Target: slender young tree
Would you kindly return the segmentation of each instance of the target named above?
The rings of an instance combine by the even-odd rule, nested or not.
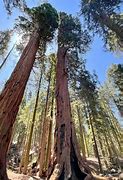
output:
[[[96,102],[97,97],[96,82],[91,74],[86,70],[85,65],[84,63],[81,68],[80,72],[77,79],[78,79],[79,86],[77,88],[79,97],[80,97],[83,102],[85,102],[86,109],[88,116],[88,123],[90,126],[92,133],[94,143],[93,148],[94,146],[94,152],[96,157],[97,157],[99,165],[100,173],[102,173],[103,172],[102,167],[99,151],[98,145],[97,142],[96,134],[96,130],[95,126],[97,117],[97,100]]]
[[[47,140],[48,136],[47,138],[48,128],[48,120],[47,118],[48,106],[50,91],[51,80],[52,70],[52,63],[51,65],[50,72],[48,78],[48,85],[47,90],[46,101],[44,115],[43,124],[41,137],[40,142],[40,155],[39,170],[39,176],[41,177],[43,175],[45,163],[46,151],[46,144]]]
[[[84,158],[86,158],[86,153],[85,144],[84,133],[83,126],[81,122],[80,114],[80,110],[78,106],[77,105],[77,110],[79,123],[80,130],[80,134],[82,146],[82,153]]]
[[[9,179],[8,178],[6,172],[6,155],[9,143],[11,138],[12,128],[13,125],[15,121],[16,117],[24,92],[29,76],[35,60],[36,53],[39,47],[40,43],[41,42],[45,41],[46,42],[51,41],[53,37],[55,29],[57,28],[58,22],[58,16],[56,11],[51,5],[46,3],[47,4],[43,4],[39,7],[33,8],[29,11],[30,13],[30,17],[32,20],[32,24],[33,28],[32,32],[33,32],[28,43],[23,52],[18,63],[17,64],[10,78],[7,82],[0,96],[0,110],[1,108],[0,117],[0,179],[5,180]],[[28,25],[27,23],[24,25]]]
[[[29,154],[31,146],[32,137],[33,135],[33,131],[35,122],[37,107],[38,107],[39,95],[41,86],[42,74],[42,69],[41,72],[39,80],[38,88],[35,102],[34,110],[31,124],[29,136],[27,143],[26,149],[25,152],[25,159],[23,173],[26,174],[27,173],[27,169],[29,161]]]
[[[48,140],[46,153],[45,168],[46,172],[48,170],[48,166],[51,159],[51,152],[52,148],[51,150],[53,143],[52,137],[53,129],[53,121],[54,107],[55,93],[55,89],[56,73],[56,54],[51,54],[49,58],[50,58],[50,61],[52,65],[52,77],[50,91],[51,96],[50,100],[51,98],[50,102],[51,106],[50,107],[50,117],[48,131]]]
[[[16,44],[17,43],[15,43],[10,50],[6,56],[3,61],[0,65],[0,71],[6,62],[8,58],[14,49],[14,48]]]
[[[111,85],[112,83],[112,86],[116,88],[114,88],[116,95],[117,93],[117,97],[116,98],[114,97],[116,104],[117,107],[122,117],[123,115],[123,66],[122,64],[118,64],[118,65],[113,64],[109,69],[108,72],[108,79],[110,83]],[[117,92],[118,90],[118,94]]]

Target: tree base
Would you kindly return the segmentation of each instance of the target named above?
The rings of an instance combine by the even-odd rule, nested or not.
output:
[[[88,180],[92,180],[93,178],[91,174],[90,168],[87,165],[82,158],[80,159],[79,160],[74,149],[73,145],[71,145],[71,151],[70,155],[71,163],[70,161],[71,170],[71,174],[69,174],[69,171],[66,167],[66,170],[64,167],[65,161],[62,167],[59,165],[54,161],[53,165],[52,163],[52,169],[51,167],[50,165],[50,170],[49,174],[50,174],[47,179],[50,180],[84,180],[84,179]],[[68,175],[67,178],[65,177],[66,173]],[[83,167],[83,171],[82,169]],[[68,172],[66,171],[68,170]]]

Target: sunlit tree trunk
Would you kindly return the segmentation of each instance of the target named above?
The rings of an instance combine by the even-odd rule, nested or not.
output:
[[[108,165],[105,153],[105,149],[104,151],[105,148],[103,144],[102,145],[103,140],[101,139],[102,135],[103,134],[97,134],[98,139],[100,147],[101,152],[102,152],[103,159],[106,167],[108,170]]]
[[[41,85],[42,75],[42,70],[41,73],[39,81],[38,89],[37,93],[36,98],[34,109],[33,116],[32,120],[31,125],[29,136],[29,140],[28,138],[26,149],[27,148],[25,151],[24,166],[23,173],[26,174],[27,173],[27,169],[29,161],[29,154],[31,146],[31,144],[33,133],[34,126],[36,114],[38,104],[39,98],[40,89]]]
[[[79,122],[80,134],[82,147],[82,153],[84,158],[86,158],[86,154],[85,145],[84,137],[84,133],[83,130],[84,132],[82,125],[83,127],[80,116],[80,111],[78,105],[77,107],[78,120]]]
[[[55,79],[54,77],[53,84],[52,96],[51,105],[50,119],[51,117],[50,121],[49,128],[48,140],[48,143],[47,147],[46,156],[45,169],[48,170],[48,166],[51,158],[51,154],[52,140],[52,134],[53,122],[53,118],[54,104],[54,93],[55,87],[54,89],[55,83]]]
[[[46,118],[48,109],[48,103],[49,97],[50,87],[51,79],[52,69],[52,65],[51,67],[49,76],[48,83],[47,93],[46,100],[45,109],[43,123],[42,132],[40,142],[40,150],[39,154],[40,154],[39,160],[40,158],[39,163],[39,174],[40,178],[42,176],[44,171],[45,171],[44,169],[45,163],[46,151],[46,147],[48,135],[48,122],[45,122],[49,120]]]
[[[4,180],[8,180],[7,174],[6,171],[6,155],[11,138],[12,128],[16,118],[16,116],[18,112],[20,103],[21,103],[24,92],[29,76],[35,60],[35,56],[39,46],[40,37],[38,33],[36,32],[35,32],[30,39],[29,42],[23,52],[18,63],[17,64],[10,78],[7,82],[0,96],[0,179]]]
[[[108,136],[109,140],[111,144],[111,147],[116,158],[116,162],[118,166],[120,169],[121,171],[121,163],[120,163],[118,155],[117,150],[112,140],[112,138],[110,133],[107,128]]]
[[[121,146],[120,141],[121,137],[120,130],[119,132],[120,127],[117,127],[116,121],[114,120],[115,118],[111,110],[109,105],[104,101],[102,101],[105,111],[107,112],[109,116],[108,120],[112,131],[113,135],[117,142],[119,147],[119,151],[121,151]]]
[[[89,117],[89,121],[91,128],[93,137],[94,145],[94,152],[96,153],[98,160],[99,165],[100,173],[103,173],[102,165],[101,162],[99,152],[97,143],[95,130],[94,127],[94,120],[95,116],[93,111],[92,113],[92,109],[90,112],[89,107],[89,105],[87,104],[88,111]]]
[[[112,160],[113,154],[108,140],[107,135],[108,134],[104,134],[105,141],[106,143],[109,156],[109,157],[112,163]]]

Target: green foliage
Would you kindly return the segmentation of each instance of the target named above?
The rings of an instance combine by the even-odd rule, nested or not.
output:
[[[22,9],[26,8],[26,4],[25,0],[3,0],[5,7],[8,13],[11,14],[12,12],[12,8],[15,7],[20,7],[18,8]]]
[[[32,9],[28,8],[25,9],[26,15],[25,17],[21,16],[19,16],[18,20],[18,24],[17,22],[16,27],[20,29],[24,32],[29,34],[35,31],[36,30],[40,33],[41,37],[41,40],[46,41],[51,41],[54,36],[54,32],[58,26],[58,15],[56,10],[48,3],[45,3],[41,5],[42,6],[31,8]]]
[[[84,15],[84,20],[89,30],[93,32],[95,36],[96,32],[97,33],[103,38],[105,44],[108,48],[109,49],[114,51],[115,50],[119,47],[120,50],[122,50],[123,45],[122,41],[123,39],[122,35],[123,31],[122,23],[123,25],[122,15],[119,10],[120,8],[121,0],[115,0],[117,1],[109,0],[110,1],[103,0],[97,1],[99,0],[81,0],[81,14]],[[118,13],[119,11],[119,15]]]
[[[5,30],[7,31],[0,31],[0,55],[4,55],[7,50],[10,39],[11,35],[11,31],[9,30]]]
[[[117,64],[113,64],[109,69],[108,72],[108,76],[110,80],[114,82],[114,84],[118,87],[120,91],[123,91],[123,65],[121,64],[115,65]]]
[[[121,64],[115,65],[117,64],[113,64],[109,69],[108,71],[108,75],[109,81],[112,85],[114,88],[115,86],[115,98],[114,96],[115,102],[116,104],[122,116],[123,116],[123,65]]]
[[[73,50],[79,49],[81,53],[83,53],[88,50],[87,49],[89,45],[90,41],[90,38],[87,32],[82,30],[80,21],[79,20],[77,17],[72,17],[72,15],[67,15],[66,13],[62,12],[59,15],[60,21],[59,28],[58,43],[60,47],[63,47],[67,49],[75,49]]]

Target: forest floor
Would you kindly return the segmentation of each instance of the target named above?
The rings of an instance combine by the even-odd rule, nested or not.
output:
[[[8,173],[9,180],[39,180],[39,179],[41,180],[40,178],[37,177],[31,177],[26,175],[23,175],[23,174],[18,174],[10,170],[9,170],[7,172]],[[112,180],[117,180],[118,179],[118,177],[112,178]],[[108,180],[109,178],[107,178],[105,177],[105,180]],[[43,180],[43,179],[42,180]],[[103,180],[104,180],[104,179]]]
[[[30,177],[26,175],[18,174],[10,170],[7,171],[9,179],[12,180],[29,180]],[[30,180],[31,180],[31,179],[30,178]]]
[[[19,174],[9,169],[7,172],[8,174],[9,179],[12,180],[40,180],[38,179],[42,180],[40,178],[36,176],[32,177],[27,175]],[[96,173],[99,174],[98,169],[99,171],[99,167],[98,162],[96,158],[88,158],[88,163],[94,170],[95,168]],[[117,179],[119,175],[117,174],[119,173],[114,174],[116,175],[112,174],[113,175],[109,177],[112,177],[112,179]],[[122,161],[120,162],[123,162],[123,158],[121,158]],[[106,176],[105,178],[107,179]],[[113,178],[114,177],[116,178]]]
[[[13,172],[12,170],[9,170],[7,172],[9,178],[9,180],[39,180],[40,179],[41,180],[40,178],[37,177],[31,177],[27,175],[20,174]],[[42,179],[42,180],[44,180]]]

